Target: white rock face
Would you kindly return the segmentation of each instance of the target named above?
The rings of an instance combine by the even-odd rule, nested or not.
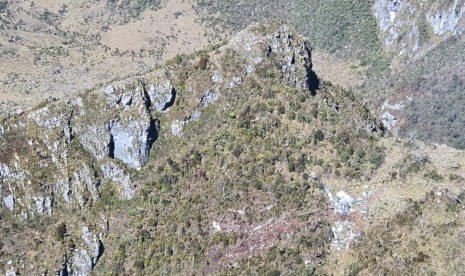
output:
[[[151,85],[147,92],[149,96],[151,104],[155,107],[153,108],[159,112],[163,112],[166,111],[169,107],[169,103],[173,102],[175,98],[175,91],[171,83],[172,82],[167,81],[163,84],[155,84]]]
[[[176,120],[171,123],[171,130],[172,134],[178,137],[182,137],[183,133],[183,129],[185,124],[185,122],[183,121]]]
[[[122,169],[116,164],[112,162],[108,162],[101,165],[101,169],[105,178],[109,179],[114,182],[122,184],[123,188],[121,194],[121,198],[125,200],[131,199],[135,196],[135,192],[134,187],[128,174],[125,173],[123,169]]]
[[[102,180],[100,170],[101,164],[109,162],[113,159],[118,159],[129,167],[138,170],[147,163],[151,147],[158,135],[158,127],[150,112],[166,112],[175,100],[175,91],[170,82],[165,80],[158,83],[144,84],[142,80],[132,80],[125,82],[118,82],[104,88],[102,93],[92,92],[85,96],[64,102],[54,102],[17,118],[14,123],[2,125],[2,129],[24,133],[26,128],[34,129],[36,134],[30,137],[26,134],[21,144],[21,151],[15,153],[4,164],[0,164],[0,198],[7,209],[16,213],[18,217],[24,219],[40,215],[52,215],[54,205],[64,203],[70,208],[83,207],[87,204],[92,204],[98,201],[100,197],[98,188]],[[104,174],[108,179],[122,184],[120,198],[127,199],[134,197],[135,190],[126,172],[122,168],[114,169],[103,166]],[[47,185],[46,192],[37,192],[37,187]],[[39,162],[31,163],[29,155],[36,157]]]
[[[68,260],[68,267],[67,269],[71,275],[87,276],[92,274],[92,270],[97,263],[101,253],[103,253],[103,244],[101,241],[101,234],[98,235],[91,233],[87,227],[83,227],[83,231],[82,238],[83,243],[80,248],[74,250],[71,257]]]
[[[213,90],[209,90],[203,95],[199,102],[199,106],[202,107],[203,107],[207,106],[211,104],[217,100],[219,96],[218,92],[217,92]]]
[[[385,111],[382,116],[381,118],[384,126],[389,130],[391,130],[397,123],[397,118],[388,111]]]
[[[108,157],[110,153],[109,146],[111,135],[109,131],[109,127],[106,125],[99,125],[101,126],[96,126],[88,128],[85,132],[80,135],[79,140],[83,146],[88,152],[92,153],[97,160],[101,160],[104,158]]]
[[[95,179],[94,175],[92,171],[87,164],[83,164],[81,168],[74,172],[70,181],[69,182],[69,188],[65,191],[66,195],[74,196],[68,201],[72,202],[72,198],[75,198],[81,207],[83,207],[87,198],[87,194],[90,194],[92,200],[96,203],[99,199],[99,195],[97,189],[98,184],[99,186],[99,180]]]
[[[401,55],[405,53],[411,55],[417,51],[419,47],[419,39],[418,22],[421,14],[417,7],[403,1],[395,1],[377,0],[374,5],[375,13],[375,17],[378,19],[379,27],[381,31],[382,39],[386,47],[390,48],[396,51]]]
[[[447,33],[456,34],[463,34],[465,30],[458,25],[461,20],[464,21],[463,15],[465,12],[465,3],[460,0],[455,0],[449,5],[442,9],[431,9],[427,16],[428,21],[431,25],[436,35],[443,35]]]
[[[259,64],[266,60],[271,55],[277,55],[282,61],[282,65],[281,69],[283,76],[283,80],[296,87],[302,89],[308,88],[308,73],[312,68],[311,60],[308,56],[309,50],[307,43],[304,39],[295,34],[285,25],[280,25],[273,35],[263,36],[255,31],[253,27],[240,32],[226,45],[220,48],[221,53],[227,50],[233,50],[239,52],[244,57],[244,72],[243,76],[238,76],[235,78],[241,78],[253,73]],[[239,83],[238,79],[230,83],[230,87],[234,87]]]
[[[110,123],[110,131],[113,143],[113,149],[110,149],[110,156],[120,160],[135,169],[140,169],[148,160],[150,148],[156,138],[158,130],[153,126],[151,121],[144,118],[137,120],[117,120]]]
[[[42,215],[46,214],[50,216],[52,213],[52,208],[51,204],[52,202],[51,197],[32,197],[33,201],[35,204],[36,213]]]
[[[241,77],[233,77],[230,82],[229,84],[229,88],[234,88],[239,86],[242,85],[243,80],[242,79]]]
[[[377,19],[381,33],[382,40],[387,47],[401,55],[413,56],[419,50],[420,42],[420,28],[426,21],[430,26],[436,35],[457,34],[464,34],[465,18],[463,15],[465,12],[465,5],[462,0],[444,1],[446,0],[428,2],[422,1],[418,2],[398,0],[377,0],[374,5],[375,15]]]
[[[9,195],[3,199],[5,206],[11,211],[13,211],[14,207],[14,196],[11,194]]]
[[[117,117],[102,124],[89,127],[83,133],[80,137],[80,141],[84,148],[92,154],[98,161],[108,157],[119,159],[131,167],[138,170],[147,162],[151,146],[157,137],[158,133],[157,127],[150,115],[149,110],[151,107],[160,112],[165,111],[174,99],[175,95],[174,89],[169,81],[163,84],[152,84],[145,95],[143,83],[132,84],[133,86],[120,82],[110,86],[106,87],[104,91],[108,97],[108,104],[110,108],[114,108],[122,111]]]

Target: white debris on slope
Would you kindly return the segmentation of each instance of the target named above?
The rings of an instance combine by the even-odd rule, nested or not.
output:
[[[398,120],[396,114],[402,112],[405,106],[404,101],[402,101],[391,103],[387,100],[386,100],[381,107],[381,111],[382,113],[381,118],[384,126],[389,130],[393,129],[396,125]]]
[[[333,207],[334,211],[340,218],[332,223],[332,231],[334,236],[332,241],[332,245],[337,251],[343,250],[347,250],[353,240],[357,238],[360,234],[356,231],[354,223],[348,216],[355,212],[354,207],[357,202],[355,198],[343,191],[339,191],[335,196],[333,194],[327,185],[320,181],[319,181],[325,192],[329,200]]]
[[[11,194],[9,195],[3,199],[5,206],[11,211],[13,211],[14,207],[14,196]]]
[[[386,128],[386,129],[390,130],[395,127],[395,126],[397,123],[397,117],[396,117],[388,111],[385,111],[381,117],[383,124]]]

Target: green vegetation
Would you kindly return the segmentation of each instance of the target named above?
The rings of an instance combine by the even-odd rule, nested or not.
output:
[[[383,129],[368,108],[359,101],[353,92],[323,81],[316,93],[296,88],[296,81],[282,72],[282,59],[277,55],[271,55],[255,66],[253,73],[244,75],[244,57],[235,50],[216,49],[178,57],[166,63],[163,73],[167,72],[176,91],[176,102],[163,114],[151,111],[160,129],[159,137],[151,149],[149,162],[139,171],[129,169],[117,161],[112,160],[125,169],[136,187],[137,195],[131,200],[123,201],[118,198],[123,184],[106,179],[95,184],[99,200],[95,203],[89,193],[81,192],[83,204],[63,202],[62,191],[50,191],[55,180],[50,171],[56,168],[44,145],[38,142],[33,151],[25,150],[24,145],[44,139],[43,128],[34,123],[21,127],[21,118],[12,118],[12,122],[1,122],[6,126],[17,125],[19,130],[0,135],[1,163],[11,164],[18,154],[23,167],[33,168],[27,192],[44,195],[55,192],[52,215],[11,223],[23,206],[11,211],[0,209],[2,240],[8,247],[4,254],[9,258],[21,252],[41,252],[25,257],[29,263],[39,263],[39,258],[49,261],[44,267],[58,269],[62,266],[62,256],[82,247],[83,226],[100,235],[106,249],[92,272],[99,275],[288,275],[322,275],[334,273],[329,269],[337,264],[346,275],[422,275],[426,274],[453,275],[463,271],[462,255],[463,225],[458,218],[462,217],[464,196],[445,191],[434,190],[419,201],[400,202],[400,212],[377,219],[370,215],[363,221],[347,216],[357,222],[367,222],[348,262],[330,264],[333,220],[338,220],[319,181],[314,180],[314,174],[343,183],[364,183],[380,171],[384,186],[386,169],[376,171],[385,163],[387,147],[382,142]],[[435,168],[426,154],[416,154],[412,143],[404,147],[413,151],[391,168],[390,178],[408,180],[410,175],[426,178],[429,184],[445,183],[444,171]],[[109,160],[95,160],[78,141],[78,135],[73,135],[67,147],[66,171],[68,176],[83,182],[85,177],[100,179],[100,166]],[[106,100],[100,93],[89,92],[82,96],[82,106],[90,113],[83,117],[76,117],[85,125],[96,119],[106,121],[115,114],[105,114]],[[182,137],[170,133],[174,120],[187,120],[195,110],[201,117],[184,125]],[[51,117],[64,112],[58,103],[49,103],[47,107]],[[214,102],[207,104],[200,101],[208,90],[219,94]],[[462,182],[459,170],[448,175],[449,181]],[[295,73],[299,78],[307,73],[298,60]],[[47,138],[55,142],[63,132],[61,128]],[[80,175],[74,173],[86,165],[92,173]],[[229,86],[230,80],[240,76],[242,81],[236,86]],[[214,82],[212,76],[220,73],[224,83]],[[145,80],[158,75],[159,71],[144,75]],[[135,89],[134,81],[123,89]],[[362,196],[370,199],[368,191]]]
[[[56,228],[55,236],[58,241],[63,241],[66,233],[67,232],[65,223],[60,223]]]
[[[110,9],[111,12],[122,17],[123,22],[128,22],[131,18],[136,18],[143,13],[146,9],[150,9],[155,10],[160,7],[161,1],[159,0],[106,0],[106,7]]]
[[[355,247],[353,256],[354,262],[346,268],[346,275],[378,275],[382,274],[395,275],[447,275],[460,274],[464,269],[463,258],[465,251],[458,241],[463,239],[464,224],[456,217],[463,216],[465,210],[463,202],[458,201],[457,197],[445,191],[432,191],[423,198],[417,201],[410,201],[406,209],[393,218],[381,223],[370,230]]]
[[[312,45],[318,49],[322,49],[340,56],[359,58],[363,63],[370,65],[374,68],[384,70],[388,64],[383,56],[381,43],[376,35],[378,30],[377,23],[372,13],[373,1],[339,0],[317,1],[296,0],[283,2],[275,0],[269,1],[248,1],[242,0],[238,1],[232,0],[221,1],[205,0],[197,0],[199,7],[213,14],[220,12],[221,16],[206,17],[207,22],[212,26],[220,25],[226,29],[240,30],[253,22],[265,19],[274,19],[286,22],[294,27],[302,34],[308,37]]]

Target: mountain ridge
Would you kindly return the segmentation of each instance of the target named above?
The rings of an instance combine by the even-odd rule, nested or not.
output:
[[[440,145],[436,147],[415,142],[385,137],[384,126],[354,92],[318,78],[312,70],[311,50],[306,39],[291,28],[274,21],[252,24],[227,42],[193,54],[180,55],[146,74],[107,84],[69,100],[46,103],[0,123],[0,181],[2,248],[0,270],[13,274],[48,273],[66,275],[112,274],[123,275],[154,275],[168,273],[181,275],[258,274],[372,274],[388,270],[397,262],[395,273],[420,273],[426,270],[440,274],[461,269],[458,261],[449,269],[446,260],[434,257],[442,252],[456,255],[459,261],[464,256],[461,249],[441,244],[435,234],[447,225],[454,237],[459,237],[465,226],[454,222],[464,211],[461,196],[465,164],[465,153]],[[383,226],[386,222],[401,233],[397,239],[403,244],[418,243],[411,251],[398,248]],[[422,232],[409,237],[410,227],[421,220],[423,224]],[[381,236],[389,245],[385,251],[374,248]],[[440,250],[432,251],[426,244],[432,239]],[[444,215],[442,220],[430,220],[436,213]],[[373,253],[371,258],[366,258],[365,249]],[[426,194],[435,199],[423,200]]]

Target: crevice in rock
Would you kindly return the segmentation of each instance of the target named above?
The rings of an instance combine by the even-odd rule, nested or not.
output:
[[[266,54],[267,58],[270,57],[271,53],[272,53],[272,49],[271,46],[267,46],[266,50]]]
[[[73,125],[73,119],[75,108],[73,107],[70,111],[70,112],[67,118],[66,127],[68,128],[69,134],[69,139],[68,143],[70,143],[73,139],[74,137],[73,132],[73,128],[72,123]]]
[[[149,95],[146,88],[145,84],[141,78],[139,81],[141,86],[142,86],[143,93],[145,106],[146,106],[147,110],[149,110],[152,105],[152,103]]]
[[[295,65],[296,61],[295,56],[295,54],[293,54],[290,62],[292,64],[290,65]]]
[[[98,254],[95,258],[95,260],[93,260],[92,264],[92,268],[93,270],[95,266],[102,255],[103,255],[104,251],[104,246],[102,241],[100,240],[99,239]]]
[[[63,266],[62,270],[61,270],[59,275],[62,276],[69,276],[69,272],[67,267],[67,263],[66,262]]]
[[[114,138],[112,134],[110,134],[110,140],[108,144],[109,152],[109,157],[113,159],[115,158],[114,153],[115,147]]]
[[[312,57],[311,48],[309,47],[307,42],[305,42],[304,46],[305,50],[307,53],[308,57],[305,58],[306,77],[307,79],[307,86],[310,91],[310,95],[314,96],[316,95],[316,91],[319,90],[320,86],[320,81],[318,77],[314,71],[312,69],[313,66],[312,61]]]
[[[158,122],[155,120],[151,119],[150,126],[148,130],[146,148],[147,158],[149,154],[152,146],[157,139],[158,137]]]
[[[172,106],[173,106],[176,99],[176,94],[177,94],[175,89],[173,88],[171,91],[171,98],[169,102],[165,103],[164,108],[163,106],[162,111],[165,111]]]
[[[68,265],[69,259],[67,255],[64,256],[64,261],[62,265],[62,269],[60,270],[58,275],[61,276],[69,276],[70,274],[68,269]]]

